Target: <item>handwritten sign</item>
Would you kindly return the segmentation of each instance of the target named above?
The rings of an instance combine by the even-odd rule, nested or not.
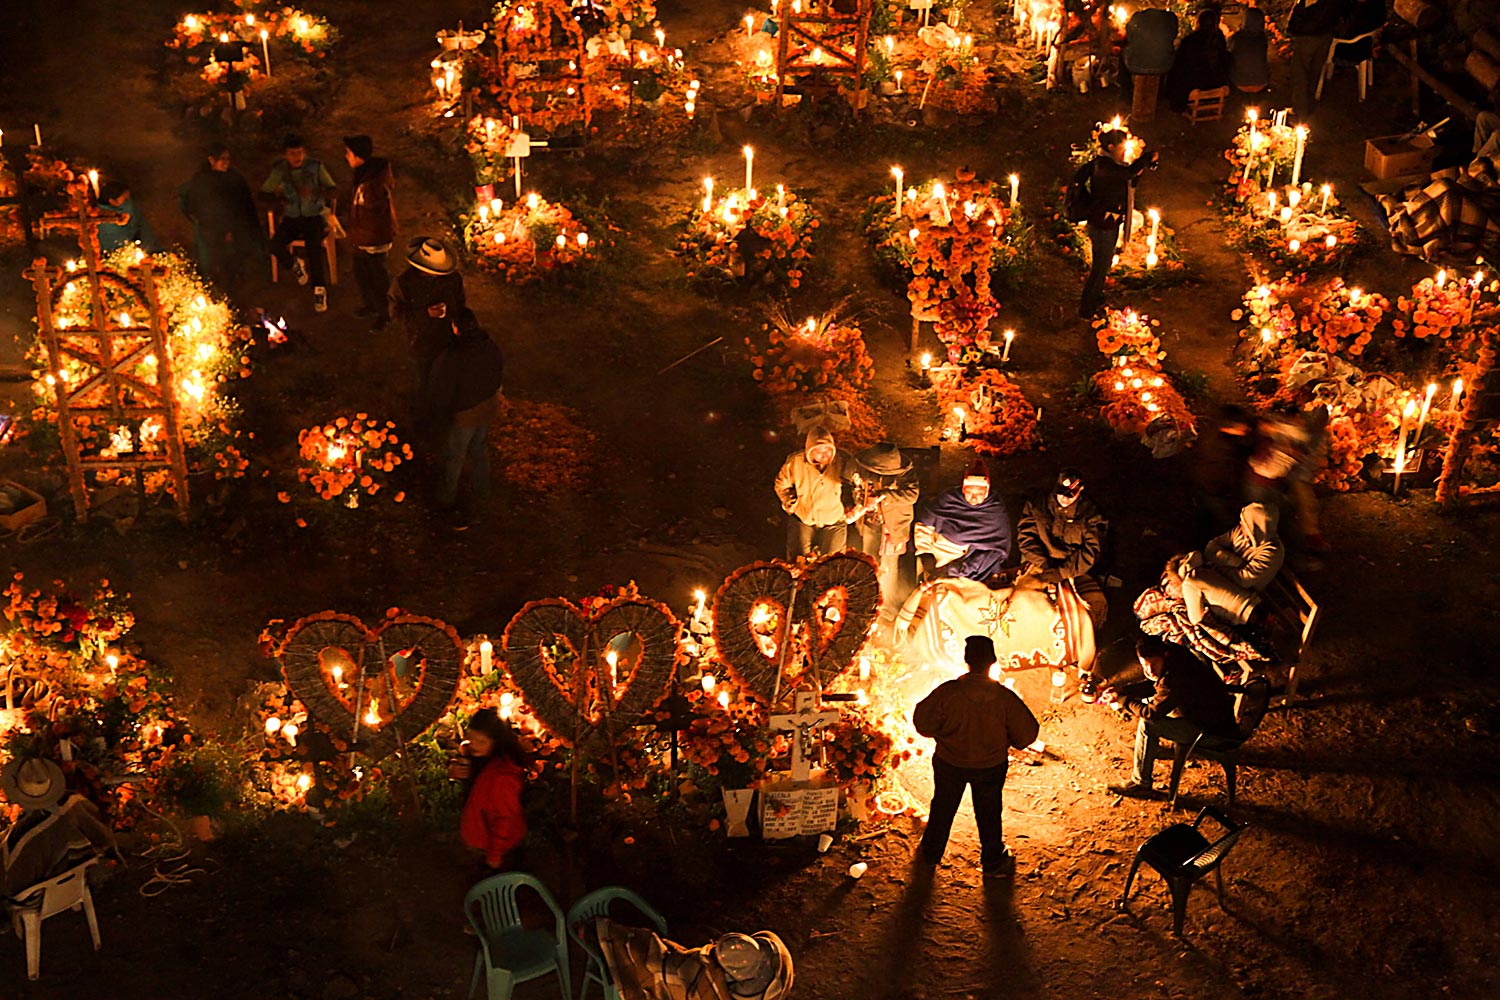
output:
[[[833,830],[837,822],[839,792],[837,787],[791,789],[761,789],[761,826],[764,839],[783,839],[798,836],[814,835]]]

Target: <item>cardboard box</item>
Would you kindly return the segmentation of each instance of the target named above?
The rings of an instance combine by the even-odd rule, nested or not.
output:
[[[0,480],[0,485],[31,502],[24,506],[19,505],[9,514],[0,514],[0,529],[9,532],[15,531],[46,516],[47,508],[43,496],[14,481]]]
[[[1366,143],[1365,166],[1376,178],[1382,179],[1429,174],[1437,152],[1433,139],[1425,133],[1410,137],[1402,136],[1387,136],[1368,139]]]

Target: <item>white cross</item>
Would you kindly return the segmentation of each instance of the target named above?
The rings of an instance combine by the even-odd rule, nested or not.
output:
[[[797,781],[807,781],[810,777],[810,767],[809,758],[812,752],[812,735],[816,730],[837,720],[840,716],[837,711],[815,711],[818,699],[817,694],[812,692],[800,692],[795,695],[793,714],[772,715],[770,725],[772,729],[792,732],[792,780]]]

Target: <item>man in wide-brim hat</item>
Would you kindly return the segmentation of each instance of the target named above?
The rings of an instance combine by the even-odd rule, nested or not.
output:
[[[459,272],[457,257],[441,240],[427,236],[418,236],[407,245],[407,267],[391,284],[389,297],[392,316],[400,320],[406,332],[417,385],[421,385],[437,356],[450,341],[452,320],[466,305],[463,277]]]
[[[93,806],[81,796],[67,793],[64,773],[55,762],[38,756],[13,758],[0,772],[0,791],[10,803],[21,806],[24,811],[0,841],[0,868],[4,868],[0,891],[12,897],[70,867],[94,853],[117,852],[112,832],[103,824]]]
[[[850,539],[853,545],[879,561],[879,580],[882,596],[882,618],[890,621],[904,603],[907,588],[902,584],[901,561],[909,546],[915,504],[921,489],[911,463],[893,443],[883,441],[856,454],[849,486],[853,511],[851,522],[855,537]]]

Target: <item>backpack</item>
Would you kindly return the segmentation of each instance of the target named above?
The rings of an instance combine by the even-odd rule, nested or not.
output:
[[[1065,218],[1072,223],[1086,222],[1093,209],[1096,200],[1092,190],[1093,162],[1091,161],[1082,165],[1075,173],[1065,192],[1063,207]]]

